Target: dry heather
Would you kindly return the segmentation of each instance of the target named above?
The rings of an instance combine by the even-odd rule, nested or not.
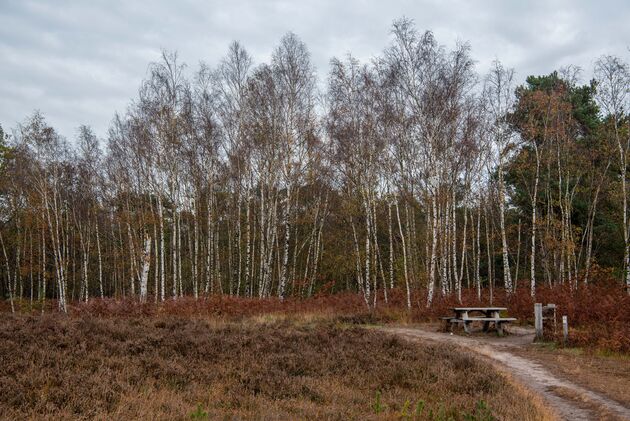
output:
[[[389,290],[389,303],[386,304],[380,290],[377,307],[369,312],[361,295],[355,293],[321,294],[308,299],[289,298],[282,302],[276,298],[254,299],[217,295],[195,299],[190,296],[157,304],[152,302],[142,304],[133,299],[91,299],[89,303],[73,302],[69,306],[72,317],[97,317],[101,318],[134,317],[163,317],[206,318],[232,322],[263,315],[279,315],[295,317],[306,315],[328,318],[340,318],[353,323],[400,323],[434,321],[439,317],[450,314],[450,307],[464,305],[478,306],[491,304],[506,306],[510,315],[518,318],[521,324],[533,324],[533,302],[552,303],[558,304],[558,316],[565,314],[569,316],[570,332],[570,345],[623,353],[630,353],[630,295],[616,284],[610,277],[602,277],[595,285],[581,285],[573,291],[569,285],[560,285],[552,288],[541,286],[537,288],[536,299],[531,298],[528,288],[524,287],[509,295],[502,289],[494,289],[492,301],[488,289],[483,289],[479,300],[475,288],[464,289],[461,304],[455,295],[437,296],[430,308],[425,305],[426,291],[413,290],[412,310],[407,312],[405,292],[401,290]],[[17,312],[38,314],[42,311],[40,305],[23,300],[16,302]],[[57,312],[55,300],[47,300],[44,312]],[[10,312],[11,307],[5,299],[0,304],[0,314]],[[527,284],[521,280],[520,285]]]
[[[570,345],[622,353],[630,353],[630,295],[616,284],[611,278],[604,278],[592,285],[581,285],[573,291],[569,285],[550,287],[538,286],[535,300],[531,297],[529,289],[524,287],[509,295],[502,289],[494,289],[492,301],[488,289],[482,290],[480,300],[474,288],[464,289],[461,304],[455,295],[437,296],[430,308],[425,305],[426,291],[413,290],[412,310],[407,312],[405,292],[399,289],[389,291],[389,302],[385,303],[380,290],[376,308],[368,311],[363,298],[357,293],[320,294],[309,299],[289,298],[281,302],[277,298],[255,299],[217,295],[195,299],[190,296],[158,303],[151,302],[143,304],[134,299],[91,299],[89,303],[74,302],[69,305],[69,312],[74,317],[125,318],[136,317],[167,317],[202,318],[232,322],[263,315],[280,315],[294,318],[309,315],[326,318],[340,318],[353,323],[400,323],[434,321],[441,316],[451,314],[450,307],[465,305],[475,306],[493,304],[507,307],[510,315],[518,318],[521,324],[533,324],[533,302],[552,303],[558,304],[558,315],[568,315],[570,327]],[[42,310],[38,304],[23,300],[16,302],[17,312],[39,314]],[[57,312],[56,301],[47,300],[44,312]],[[5,299],[0,304],[0,314],[10,312],[11,308]],[[527,284],[521,280],[520,285]]]
[[[492,301],[488,289],[482,290],[482,300],[477,299],[477,291],[473,288],[464,290],[461,304],[454,295],[442,297],[438,295],[430,308],[424,304],[425,291],[419,291],[414,294],[414,305],[411,312],[407,311],[405,294],[400,290],[390,291],[388,305],[381,298],[374,311],[368,311],[362,298],[357,294],[348,293],[336,294],[323,294],[310,299],[289,299],[284,302],[271,298],[261,300],[219,296],[196,300],[190,297],[174,301],[169,299],[164,305],[140,304],[132,300],[92,300],[89,305],[81,304],[73,305],[73,313],[78,315],[121,316],[166,314],[189,317],[198,316],[236,320],[256,315],[271,314],[299,315],[304,313],[343,316],[354,322],[372,323],[434,321],[439,317],[451,314],[450,307],[465,305],[475,306],[492,304],[506,306],[510,315],[518,318],[521,324],[534,324],[534,302],[558,304],[558,317],[564,314],[569,316],[570,332],[570,345],[624,353],[630,352],[630,296],[623,289],[610,282],[601,285],[582,285],[575,291],[568,286],[538,287],[535,300],[530,295],[529,288],[519,288],[515,294],[507,295],[503,289],[495,289]]]
[[[485,363],[448,347],[412,344],[373,331],[333,321],[303,318],[295,320],[268,316],[229,322],[197,318],[178,318],[171,316],[97,318],[92,316],[66,317],[60,315],[14,316],[3,314],[0,323],[0,417],[4,419],[53,419],[86,418],[109,419],[189,419],[193,416],[218,419],[397,419],[421,409],[420,419],[464,419],[466,412],[487,412],[476,408],[481,400],[488,402],[492,414],[500,419],[539,419],[539,414],[532,403]],[[418,408],[418,402],[425,402],[424,408]]]

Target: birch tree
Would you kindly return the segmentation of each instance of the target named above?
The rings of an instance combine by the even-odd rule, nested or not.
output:
[[[628,112],[630,95],[630,70],[627,64],[617,57],[611,56],[602,56],[597,61],[595,67],[596,77],[599,83],[598,90],[598,100],[602,108],[608,115],[612,125],[612,142],[616,147],[618,156],[617,160],[620,171],[622,212],[622,222],[624,245],[624,256],[623,265],[626,288],[630,294],[630,222],[628,216],[628,203],[627,168],[628,152],[630,148],[630,135],[628,130],[623,135],[622,126],[624,122],[628,126],[628,118],[623,114]]]
[[[509,159],[509,155],[515,144],[513,133],[508,121],[509,115],[513,112],[514,102],[513,93],[514,89],[513,82],[514,71],[510,69],[505,69],[500,62],[495,61],[490,72],[486,78],[484,88],[484,96],[488,115],[490,119],[490,136],[492,136],[495,159],[493,163],[498,175],[498,189],[499,217],[502,246],[503,268],[504,287],[509,292],[513,292],[513,284],[511,276],[506,229],[505,214],[506,192],[504,176],[505,161]]]

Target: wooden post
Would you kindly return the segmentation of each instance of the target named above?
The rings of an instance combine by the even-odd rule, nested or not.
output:
[[[535,339],[538,340],[542,340],[543,338],[543,324],[542,307],[542,303],[535,303],[535,309],[534,307],[535,317]]]
[[[563,345],[564,343],[565,347],[568,342],[568,317],[565,315],[562,316],[563,334]]]

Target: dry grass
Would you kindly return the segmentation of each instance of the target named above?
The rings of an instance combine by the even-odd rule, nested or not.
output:
[[[0,322],[0,418],[5,419],[188,419],[197,408],[211,419],[399,419],[403,413],[412,414],[419,399],[427,403],[420,418],[427,419],[430,410],[435,417],[462,419],[465,411],[472,412],[481,399],[489,403],[491,412],[500,419],[513,420],[540,419],[540,412],[532,402],[487,364],[448,347],[409,343],[381,333],[342,323],[337,319],[317,313],[309,316],[259,315],[234,321],[214,318],[184,318],[158,314],[147,317],[97,317],[87,314],[70,318],[57,314],[38,316],[13,316],[3,313]],[[381,393],[381,411],[375,409],[377,392]]]
[[[623,421],[627,418],[621,418],[612,413],[601,405],[574,391],[574,390],[562,387],[554,386],[549,389],[555,394],[567,400],[571,401],[580,408],[588,410],[593,418],[593,420],[602,421]]]
[[[515,352],[527,358],[539,362],[549,370],[560,377],[567,378],[576,383],[626,405],[630,402],[630,358],[626,355],[605,355],[600,352],[587,349],[580,349],[570,348],[564,349],[538,345],[533,345]]]

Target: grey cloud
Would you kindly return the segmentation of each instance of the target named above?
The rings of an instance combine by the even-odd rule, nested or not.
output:
[[[0,125],[13,128],[35,109],[40,109],[61,134],[73,139],[77,125],[89,124],[103,137],[115,111],[122,111],[134,96],[150,62],[159,59],[160,49],[178,50],[181,57],[193,70],[200,60],[215,65],[225,53],[229,42],[236,39],[242,42],[258,63],[268,60],[280,37],[289,30],[298,34],[309,46],[321,80],[325,80],[330,58],[350,52],[359,59],[366,60],[381,53],[389,42],[390,25],[394,19],[404,16],[414,19],[420,30],[433,29],[439,42],[451,47],[457,40],[470,42],[478,71],[482,74],[496,57],[515,69],[520,81],[530,74],[543,74],[569,64],[583,67],[585,80],[590,77],[593,60],[605,52],[628,58],[630,4],[625,1],[542,1],[463,0],[313,1],[254,0],[216,1],[193,0],[148,2],[117,0],[88,2],[76,0],[0,0]]]

